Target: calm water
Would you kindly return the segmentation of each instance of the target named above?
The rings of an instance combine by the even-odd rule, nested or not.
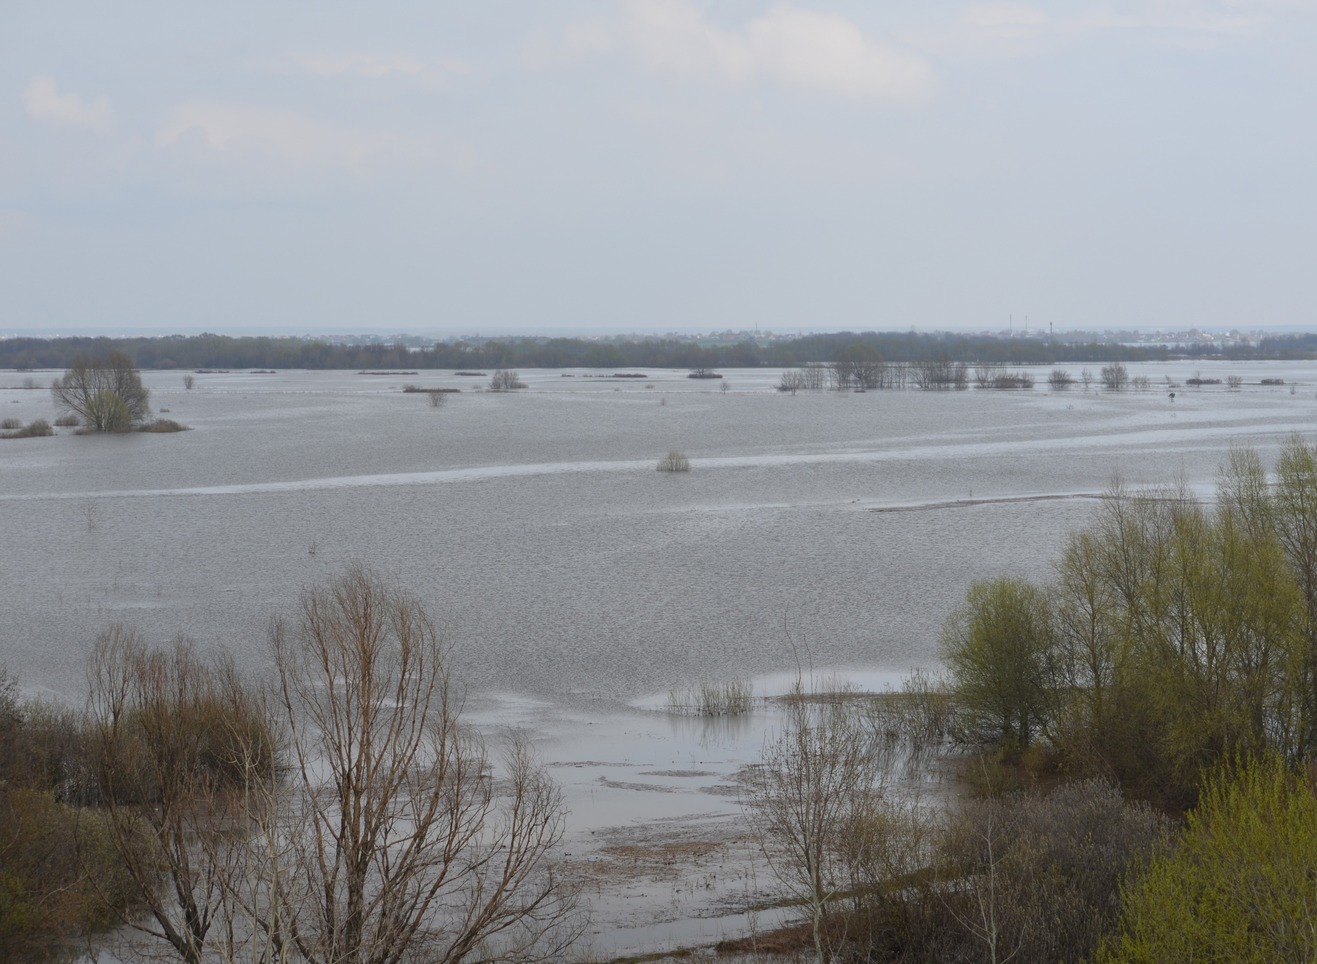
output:
[[[729,390],[670,371],[631,381],[523,371],[529,390],[497,396],[450,372],[410,376],[309,373],[201,375],[187,392],[180,373],[146,373],[154,404],[193,430],[170,436],[74,437],[0,442],[0,658],[27,691],[83,702],[86,656],[100,630],[120,620],[162,645],[183,632],[205,648],[227,647],[256,675],[265,671],[269,619],[294,611],[300,591],[363,561],[422,598],[451,641],[471,695],[468,718],[488,733],[510,725],[529,729],[572,811],[563,850],[567,877],[583,882],[594,920],[585,949],[601,955],[674,949],[773,926],[777,916],[745,911],[771,891],[771,875],[746,837],[735,781],[777,723],[771,704],[736,724],[707,726],[643,709],[704,680],[754,677],[757,693],[785,692],[799,660],[869,685],[936,662],[937,630],[973,579],[1009,572],[1044,578],[1067,533],[1091,519],[1097,494],[1117,475],[1136,485],[1183,480],[1207,493],[1232,443],[1256,446],[1269,461],[1292,431],[1311,433],[1317,413],[1317,367],[1304,365],[1130,366],[1160,386],[1147,394],[928,392],[777,395],[778,371],[726,372]],[[0,418],[54,418],[49,392],[0,388]],[[1244,376],[1243,391],[1179,389],[1173,403],[1163,385],[1201,372],[1203,377]],[[655,472],[655,462],[672,448],[686,452],[694,468],[683,476]],[[463,388],[437,410],[405,383]],[[708,847],[707,856],[672,862],[661,848]],[[0,373],[0,387],[52,376]],[[1261,377],[1286,379],[1286,387],[1260,387]]]
[[[729,371],[728,390],[669,371],[632,381],[523,371],[530,389],[506,396],[477,391],[485,381],[429,371],[416,376],[305,372],[203,375],[185,392],[180,373],[146,373],[154,404],[194,430],[180,435],[58,438],[0,442],[0,530],[4,542],[0,656],[24,687],[82,700],[85,656],[99,631],[120,620],[162,643],[183,632],[205,647],[227,647],[254,669],[264,667],[268,621],[292,610],[302,588],[328,580],[351,561],[366,562],[421,597],[448,633],[473,692],[492,689],[566,702],[617,703],[698,681],[776,672],[794,666],[791,641],[818,666],[906,669],[934,663],[937,628],[972,579],[1008,571],[1044,577],[1066,533],[1090,519],[1092,499],[980,502],[1026,496],[1079,496],[1100,492],[1115,474],[1135,483],[1167,481],[1177,475],[1208,488],[1232,442],[1247,442],[1270,456],[1292,431],[1309,431],[1317,412],[1312,365],[1141,366],[1159,387],[1145,394],[926,392],[779,395],[776,371]],[[0,392],[3,417],[54,417],[49,392],[6,389]],[[1161,383],[1201,375],[1243,374],[1244,391],[1181,389],[1172,403]],[[440,408],[399,390],[407,382],[463,388]],[[672,448],[687,453],[694,469],[684,476],[656,472],[653,465]],[[1284,388],[1260,387],[1260,377],[1284,377]],[[0,386],[20,384],[24,375],[0,374]]]

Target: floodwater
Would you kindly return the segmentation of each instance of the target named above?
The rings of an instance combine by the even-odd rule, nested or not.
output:
[[[749,860],[728,855],[740,824],[734,774],[758,754],[773,718],[766,708],[738,727],[704,728],[661,712],[666,693],[711,681],[755,679],[758,693],[781,692],[794,672],[889,675],[936,666],[937,630],[973,579],[1009,573],[1045,579],[1067,533],[1091,520],[1096,497],[1117,476],[1134,485],[1182,481],[1207,493],[1232,444],[1255,446],[1269,463],[1291,433],[1311,433],[1317,413],[1317,367],[1307,363],[1128,365],[1153,383],[1150,392],[1046,391],[1044,370],[1032,392],[775,393],[779,370],[727,371],[722,382],[687,380],[684,372],[644,371],[645,378],[614,379],[583,372],[522,371],[527,390],[499,395],[449,371],[378,375],[312,372],[198,374],[188,391],[179,372],[145,372],[154,407],[193,429],[180,434],[0,441],[0,659],[27,692],[80,703],[85,695],[85,658],[99,632],[120,621],[162,644],[183,633],[204,649],[225,648],[256,676],[268,671],[268,622],[352,563],[365,563],[422,599],[450,642],[473,720],[487,730],[524,725],[565,789],[573,812],[567,848],[596,881],[594,946],[603,953],[676,946],[762,926],[736,907],[769,888]],[[54,418],[50,393],[16,388],[29,376],[46,385],[56,373],[0,373],[0,418]],[[1168,387],[1167,382],[1242,375],[1242,389]],[[655,472],[657,459],[677,449],[692,462],[686,475]],[[404,384],[462,389],[431,408],[427,395],[402,393]],[[632,865],[625,884],[608,862]]]

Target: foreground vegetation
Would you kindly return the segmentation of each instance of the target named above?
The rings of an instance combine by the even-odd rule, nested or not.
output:
[[[91,695],[85,716],[18,702],[8,680],[0,709],[0,915],[0,959],[17,961],[67,953],[113,923],[127,925],[128,954],[180,960],[382,964],[404,961],[556,960],[579,932],[573,891],[555,880],[552,863],[564,816],[560,795],[521,741],[507,743],[497,782],[490,778],[494,762],[483,742],[462,724],[442,645],[428,616],[415,601],[356,568],[323,588],[306,592],[296,617],[275,624],[270,641],[276,679],[262,689],[241,678],[229,662],[202,660],[184,639],[165,651],[149,649],[133,631],[118,625],[101,636],[90,661]]]

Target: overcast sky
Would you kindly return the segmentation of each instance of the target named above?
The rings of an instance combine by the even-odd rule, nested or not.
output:
[[[1035,327],[1317,327],[1317,4],[1309,0],[1058,0],[978,4],[924,0],[593,0],[435,0],[362,2],[7,0],[0,4],[0,332],[350,330],[429,332],[911,329]]]

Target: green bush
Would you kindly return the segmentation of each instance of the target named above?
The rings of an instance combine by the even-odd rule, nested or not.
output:
[[[1289,770],[1278,755],[1221,768],[1209,779],[1177,848],[1152,862],[1126,894],[1119,933],[1107,941],[1097,959],[1106,964],[1173,961],[1236,962],[1305,961],[1317,960],[1317,880],[1317,801],[1310,783]]]
[[[0,865],[0,945],[7,961],[46,958],[84,934],[109,929],[136,905],[132,881],[110,842],[102,815],[61,804],[51,793],[24,789],[10,789],[0,792],[0,840],[6,841]]]

